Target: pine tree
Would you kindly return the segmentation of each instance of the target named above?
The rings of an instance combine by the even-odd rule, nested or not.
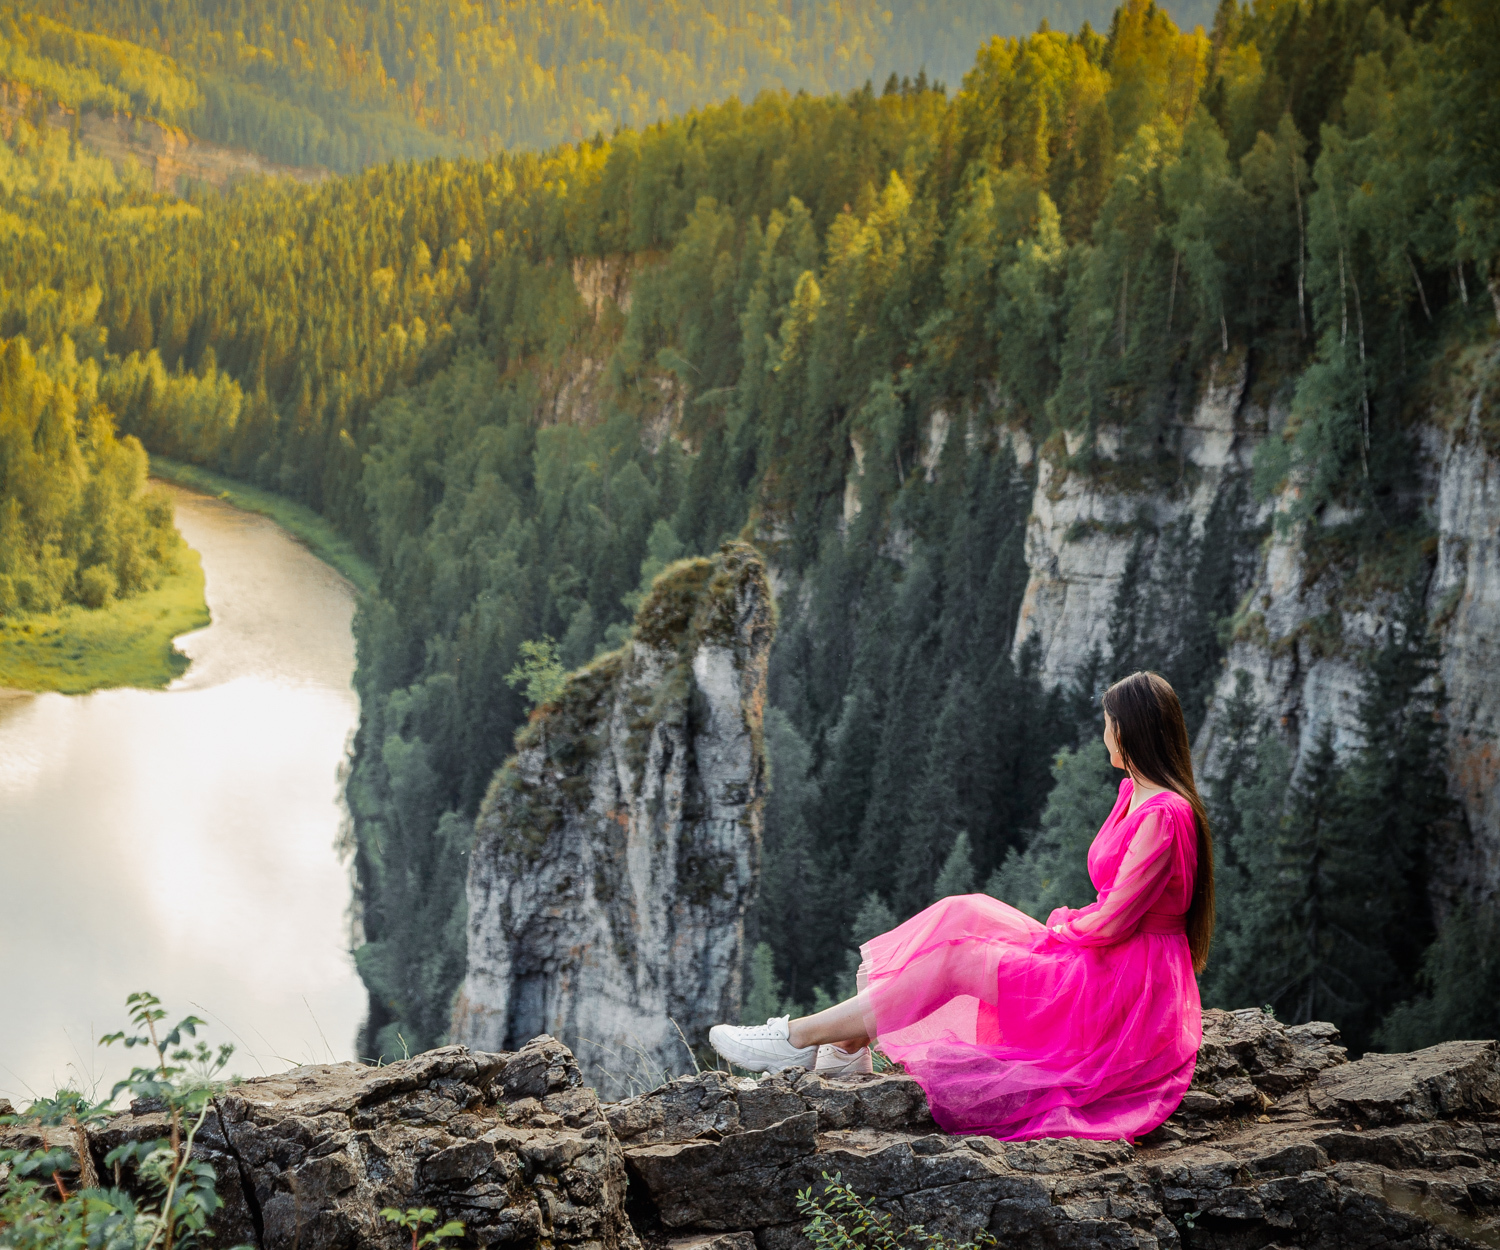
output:
[[[765,713],[764,730],[770,790],[766,805],[763,862],[759,896],[748,926],[755,940],[766,942],[776,954],[778,971],[783,975],[787,998],[806,1003],[827,961],[817,958],[825,929],[838,922],[828,917],[827,890],[823,866],[811,847],[806,816],[816,810],[818,795],[816,780],[810,776],[811,751],[784,711],[771,706]]]
[[[953,896],[973,893],[975,886],[975,871],[968,832],[959,831],[936,879],[933,894],[934,901]]]
[[[1058,906],[1081,908],[1094,901],[1097,891],[1088,874],[1088,851],[1118,797],[1118,778],[1101,739],[1092,739],[1075,751],[1060,751],[1053,766],[1054,785],[1041,818],[1041,826],[1023,851],[1012,851],[986,882],[985,892],[1042,921]]]
[[[1235,799],[1236,786],[1243,792],[1252,780],[1260,713],[1253,695],[1253,681],[1248,671],[1238,670],[1233,694],[1226,701],[1218,729],[1222,736],[1215,772],[1205,779],[1206,800],[1214,842],[1217,926],[1212,957],[1203,975],[1201,987],[1205,1000],[1224,1006],[1228,979],[1233,964],[1241,911],[1247,886],[1241,844],[1246,836],[1241,810]]]
[[[1352,821],[1331,726],[1324,725],[1291,786],[1280,818],[1260,846],[1245,845],[1245,861],[1251,886],[1242,921],[1251,995],[1276,1007],[1279,1017],[1294,1022],[1331,1018],[1353,1036],[1369,1008],[1368,985],[1383,972],[1389,958],[1367,927],[1367,901],[1374,892],[1381,869]]]
[[[795,1011],[795,1007],[784,1000],[782,983],[775,973],[775,955],[769,944],[762,942],[754,946],[749,963],[749,985],[740,1014],[740,1023],[748,1025],[762,1024],[769,1019]]]
[[[1423,586],[1415,579],[1404,592],[1395,619],[1387,622],[1385,640],[1371,657],[1362,686],[1358,717],[1361,744],[1348,769],[1345,787],[1352,819],[1381,871],[1371,879],[1364,901],[1363,932],[1386,956],[1372,971],[1365,991],[1376,1018],[1412,992],[1422,953],[1433,935],[1427,896],[1426,848],[1452,810],[1443,762],[1438,642],[1428,630]]]
[[[1207,780],[1207,805],[1214,834],[1218,860],[1216,867],[1233,866],[1238,862],[1238,844],[1244,830],[1240,812],[1235,800],[1235,788],[1250,779],[1262,715],[1255,700],[1253,678],[1246,670],[1236,670],[1234,691],[1226,701],[1219,726],[1223,741],[1218,753],[1218,769]]]
[[[896,927],[897,922],[895,914],[877,893],[871,892],[864,899],[851,927],[852,946],[846,953],[844,973],[839,984],[840,999],[847,1000],[857,993],[857,974],[861,959],[858,948],[876,937]]]
[[[1277,887],[1278,851],[1292,765],[1291,753],[1286,743],[1273,734],[1263,734],[1255,748],[1253,766],[1244,768],[1237,777],[1222,774],[1230,792],[1230,801],[1219,800],[1219,807],[1230,826],[1227,872],[1215,865],[1218,923],[1210,957],[1201,985],[1204,1003],[1229,1009],[1265,1003],[1272,987],[1265,976],[1265,952],[1283,900]]]
[[[1500,1035],[1500,909],[1492,902],[1475,904],[1466,900],[1455,907],[1424,955],[1419,980],[1422,993],[1392,1009],[1375,1033],[1374,1041],[1381,1049],[1392,1052],[1412,1051],[1452,1039],[1485,1038]]]

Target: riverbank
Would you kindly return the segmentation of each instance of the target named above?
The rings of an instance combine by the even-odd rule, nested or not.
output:
[[[150,461],[152,475],[186,488],[216,497],[238,508],[268,517],[351,582],[360,594],[374,593],[378,584],[374,568],[327,520],[308,508],[274,493],[199,467],[152,454]]]
[[[157,588],[98,609],[70,606],[55,613],[37,613],[14,619],[0,617],[0,687],[14,691],[77,694],[112,687],[164,688],[187,669],[189,659],[174,648],[173,638],[209,625],[210,616],[204,594],[205,578],[198,553],[183,544],[174,569]]]
[[[31,953],[45,934],[48,957],[0,959],[0,1002],[25,1007],[0,1013],[0,1096],[18,1104],[66,1085],[105,1092],[128,1071],[134,1054],[93,1044],[98,1035],[118,1026],[121,995],[143,986],[211,1023],[215,1037],[241,1042],[234,1064],[245,1077],[295,1064],[348,1060],[369,999],[349,956],[350,875],[338,846],[345,815],[340,779],[360,710],[353,687],[355,591],[349,581],[269,519],[200,493],[160,482],[172,496],[176,528],[199,566],[211,621],[183,620],[175,645],[191,662],[168,689],[112,689],[81,698],[34,695],[0,699],[0,855],[6,896],[0,908],[0,951]],[[66,876],[67,917],[58,922],[59,867]]]

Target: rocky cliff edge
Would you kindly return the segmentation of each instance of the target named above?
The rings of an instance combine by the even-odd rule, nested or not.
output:
[[[638,610],[632,642],[574,674],[556,701],[538,709],[518,740],[518,753],[498,771],[478,815],[468,883],[468,975],[456,1004],[452,1036],[478,1049],[503,1051],[543,1032],[560,1038],[576,1053],[587,1081],[610,1095],[651,1087],[690,1061],[687,1039],[701,1044],[710,1025],[735,1016],[741,997],[743,918],[758,878],[765,769],[761,730],[773,617],[764,564],[751,546],[731,542],[712,558],[681,561],[662,572]]]
[[[382,1206],[426,1205],[467,1225],[463,1246],[587,1247],[591,1250],[802,1250],[796,1193],[834,1174],[896,1219],[962,1239],[988,1229],[1006,1250],[1118,1247],[1456,1249],[1500,1245],[1500,1049],[1494,1041],[1458,1041],[1406,1055],[1373,1055],[1348,1063],[1333,1025],[1288,1026],[1252,1010],[1207,1013],[1197,1075],[1177,1115],[1140,1143],[1056,1139],[1013,1143],[937,1132],[919,1087],[906,1076],[737,1078],[718,1071],[686,1076],[626,1101],[602,1105],[564,1045],[542,1036],[511,1053],[481,1053],[455,1045],[378,1069],[349,1064],[305,1067],[232,1087],[216,1100],[198,1148],[218,1168],[224,1198],[215,1245],[246,1243],[268,1250],[329,1250],[402,1244],[403,1235],[378,1217]],[[88,1134],[96,1167],[119,1142],[165,1135],[164,1117],[141,1106]],[[0,1134],[4,1145],[49,1142],[73,1149],[72,1130],[20,1129]]]

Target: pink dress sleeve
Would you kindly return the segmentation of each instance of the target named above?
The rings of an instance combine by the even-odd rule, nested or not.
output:
[[[1134,933],[1143,915],[1156,903],[1170,882],[1176,861],[1172,821],[1169,814],[1157,808],[1146,814],[1135,831],[1113,882],[1099,893],[1097,902],[1058,919],[1059,909],[1049,919],[1048,934],[1051,939],[1078,946],[1105,946],[1121,941]]]

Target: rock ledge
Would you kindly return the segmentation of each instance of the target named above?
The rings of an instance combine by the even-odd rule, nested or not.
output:
[[[621,1250],[801,1250],[796,1193],[834,1173],[898,1219],[965,1240],[986,1229],[1008,1250],[1189,1247],[1211,1250],[1500,1247],[1500,1046],[1490,1041],[1452,1042],[1408,1055],[1371,1055],[1349,1064],[1331,1024],[1283,1025],[1259,1011],[1209,1012],[1196,1078],[1177,1115],[1139,1143],[1057,1139],[1015,1143],[939,1133],[916,1083],[901,1074],[828,1080],[809,1073],[757,1078],[702,1072],[624,1101],[601,1105],[565,1046],[544,1036],[511,1053],[481,1053],[456,1045],[379,1069],[352,1064],[306,1067],[240,1084],[222,1095],[200,1138],[201,1153],[218,1168],[225,1200],[215,1245],[246,1243],[270,1250],[335,1250],[403,1244],[377,1214],[383,1206],[426,1205],[467,1224],[465,1244]],[[89,1134],[96,1163],[117,1143],[163,1135],[162,1115],[141,1107]],[[66,1130],[16,1129],[0,1134],[0,1145],[48,1142],[73,1148]]]

